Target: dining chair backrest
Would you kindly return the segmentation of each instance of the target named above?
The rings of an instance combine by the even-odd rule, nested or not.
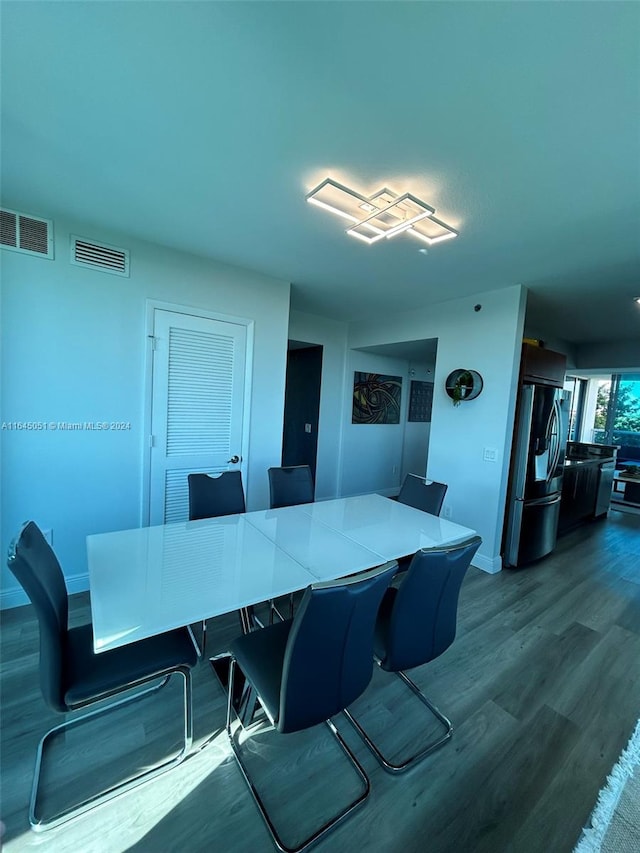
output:
[[[456,632],[458,602],[461,585],[471,561],[481,543],[478,535],[459,544],[442,549],[417,551],[398,587],[389,589],[385,597],[376,629],[375,650],[382,668],[389,671],[400,671],[427,663],[442,654],[453,642]]]
[[[313,478],[310,467],[305,465],[297,466],[273,467],[268,469],[270,493],[270,505],[271,509],[314,502],[314,489]]]
[[[240,471],[226,471],[219,474],[193,473],[188,475],[189,499],[189,521],[223,516],[245,512],[245,498]]]
[[[413,474],[408,474],[404,481],[397,499],[399,503],[411,506],[433,515],[439,516],[448,486],[436,481],[427,481],[423,478]]]
[[[36,524],[32,520],[24,525],[9,549],[8,566],[27,594],[35,609],[39,624],[40,646],[40,674],[42,694],[48,705],[56,711],[67,711],[67,706],[64,700],[64,649],[68,626],[68,596],[63,573],[55,554]]]
[[[40,681],[44,700],[53,710],[63,713],[78,711],[98,702],[102,703],[99,711],[69,715],[64,722],[49,730],[42,738],[38,747],[28,815],[30,825],[37,831],[53,828],[75,817],[179,763],[188,755],[192,743],[191,670],[198,658],[191,637],[186,629],[178,629],[144,639],[126,647],[107,650],[99,654],[94,653],[92,623],[68,626],[69,603],[63,572],[51,547],[36,524],[32,520],[24,525],[9,549],[8,566],[22,586],[33,604],[38,619],[40,640]],[[43,768],[47,745],[53,737],[61,747],[57,751],[61,765],[69,766],[70,753],[81,754],[83,738],[64,734],[73,727],[76,732],[86,720],[138,699],[143,692],[132,690],[146,684],[145,693],[157,692],[173,674],[181,674],[184,684],[184,722],[182,751],[159,763],[137,767],[120,781],[87,796],[84,784],[76,779],[76,796],[63,807],[64,795],[56,809],[41,809],[40,781],[61,775]],[[109,739],[101,722],[100,744],[108,743]],[[133,717],[134,731],[145,731]],[[77,762],[75,771],[82,772],[82,762]],[[115,701],[109,706],[103,701],[113,697]]]
[[[373,668],[373,639],[375,622],[380,602],[397,569],[397,563],[393,561],[382,566],[341,580],[315,584],[307,588],[291,625],[284,658],[277,729],[282,732],[296,731],[325,721],[345,708],[363,692],[371,680]]]

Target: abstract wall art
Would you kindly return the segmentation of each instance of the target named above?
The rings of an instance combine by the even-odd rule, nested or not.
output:
[[[355,371],[354,376],[353,407],[352,412],[352,424],[400,424],[400,410],[402,377],[378,374],[366,373]]]

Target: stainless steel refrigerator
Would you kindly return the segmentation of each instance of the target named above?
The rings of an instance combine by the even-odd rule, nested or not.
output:
[[[517,567],[534,561],[553,551],[556,541],[570,409],[570,392],[547,385],[523,384],[520,390],[509,480],[503,560],[505,567]]]

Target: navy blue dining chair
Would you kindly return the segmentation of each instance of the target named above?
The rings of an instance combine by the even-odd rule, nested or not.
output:
[[[188,475],[189,503],[189,521],[241,513],[245,513],[245,498],[241,474],[239,470],[221,472],[220,474],[192,473]]]
[[[192,473],[188,475],[189,513],[189,520],[192,521],[243,513],[247,510],[241,472],[236,470],[214,474],[204,473]],[[247,607],[238,612],[242,630],[249,631],[256,620],[253,607]],[[202,642],[201,655],[206,654],[207,622],[202,620]]]
[[[272,467],[268,469],[268,473],[270,492],[270,509],[272,509],[314,502],[314,487],[313,478],[310,466],[306,465],[298,465],[296,466]]]
[[[372,676],[374,627],[380,602],[397,568],[395,561],[340,580],[314,584],[307,588],[294,618],[239,637],[230,646],[231,661],[229,677],[227,732],[234,754],[256,804],[278,849],[298,853],[331,830],[368,797],[370,784],[365,772],[330,719],[352,702],[365,690]],[[255,691],[260,704],[276,731],[283,734],[295,732],[325,723],[349,760],[361,783],[362,793],[296,847],[285,846],[250,774],[231,729],[232,709],[236,666]]]
[[[192,741],[191,681],[190,670],[197,662],[196,650],[188,629],[178,629],[97,654],[93,650],[92,623],[70,628],[68,624],[68,596],[63,573],[55,554],[36,524],[31,520],[25,524],[9,549],[8,566],[28,595],[38,617],[40,644],[40,682],[44,700],[51,709],[60,713],[74,712],[113,698],[113,702],[81,715],[70,715],[66,721],[47,732],[39,742],[29,812],[29,820],[33,830],[44,830],[58,825],[180,763],[189,753]],[[41,772],[47,744],[53,736],[84,724],[88,719],[105,716],[115,708],[134,701],[163,687],[174,673],[183,678],[184,726],[182,751],[153,768],[146,767],[96,795],[65,806],[50,818],[39,816],[39,792]],[[132,688],[145,688],[132,694]]]
[[[436,481],[429,481],[424,478],[414,474],[407,474],[396,501],[434,515],[439,516],[448,486]]]
[[[429,481],[425,478],[411,473],[406,475],[402,486],[396,500],[400,503],[410,506],[432,515],[439,516],[448,487],[447,485],[436,481]],[[398,561],[400,574],[408,569],[413,555],[400,557]]]
[[[309,465],[299,465],[296,466],[272,467],[268,469],[268,474],[270,494],[270,508],[274,509],[314,502],[314,486],[312,473]],[[289,600],[289,614],[293,617],[294,609],[294,597],[292,593]],[[278,616],[283,617],[274,605],[274,609]]]
[[[401,575],[400,585],[389,587],[384,596],[376,624],[374,645],[376,662],[381,669],[396,674],[401,680],[435,716],[445,729],[444,735],[421,747],[416,753],[397,763],[386,757],[358,721],[352,709],[346,709],[344,713],[384,769],[392,773],[403,772],[449,740],[453,732],[453,725],[420,690],[404,671],[426,664],[444,653],[453,643],[456,633],[458,604],[461,585],[472,559],[481,543],[480,536],[475,536],[458,544],[440,549],[418,551],[414,556],[407,571]]]

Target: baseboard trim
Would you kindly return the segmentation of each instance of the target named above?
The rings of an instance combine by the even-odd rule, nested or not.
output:
[[[487,573],[492,574],[499,573],[502,569],[502,560],[500,555],[492,558],[476,553],[471,563],[474,566]]]
[[[21,587],[16,588],[0,592],[0,610],[4,610],[12,608],[26,605],[30,603],[28,597]],[[69,595],[89,590],[89,578],[88,573],[65,576],[67,590]]]

